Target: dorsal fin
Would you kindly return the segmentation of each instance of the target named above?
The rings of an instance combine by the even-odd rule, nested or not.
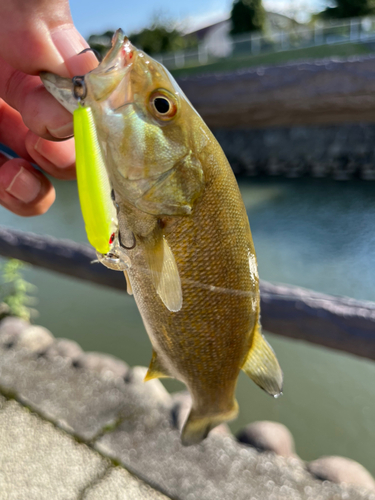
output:
[[[160,230],[158,231],[153,239],[145,243],[146,256],[152,282],[158,295],[168,309],[173,312],[178,312],[182,306],[182,293],[181,282],[178,269],[177,264],[172,251],[166,239]]]
[[[149,367],[144,380],[145,382],[156,378],[168,378],[173,377],[160,361],[160,360],[156,352],[153,349],[152,358]]]
[[[262,335],[260,323],[254,328],[253,341],[242,369],[256,384],[268,393],[276,397],[282,395],[283,374],[276,357],[271,347]]]

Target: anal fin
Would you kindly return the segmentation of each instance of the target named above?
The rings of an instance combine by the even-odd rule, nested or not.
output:
[[[173,377],[160,361],[160,360],[156,352],[153,349],[152,357],[148,370],[144,379],[145,382],[156,378],[173,378]]]
[[[242,369],[256,384],[268,393],[276,398],[282,394],[283,374],[274,352],[273,350],[261,333],[261,327],[259,323],[255,328],[253,336],[253,341]]]

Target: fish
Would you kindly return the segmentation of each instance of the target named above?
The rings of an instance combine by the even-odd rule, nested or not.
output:
[[[282,393],[283,374],[274,352],[263,336],[260,323],[259,279],[256,256],[246,210],[234,174],[220,146],[214,136],[166,68],[160,63],[133,45],[121,30],[117,30],[112,41],[112,47],[97,68],[85,75],[78,93],[74,81],[48,73],[40,74],[44,85],[66,109],[74,113],[81,107],[89,111],[96,151],[108,179],[104,195],[111,198],[115,210],[115,231],[109,236],[110,224],[98,230],[110,243],[104,252],[98,252],[99,260],[108,267],[124,272],[129,292],[133,294],[152,345],[152,357],[145,379],[172,377],[184,383],[191,394],[192,407],[181,432],[182,445],[199,445],[216,425],[235,419],[239,410],[234,393],[241,369],[260,387],[275,398]],[[91,191],[88,184],[82,188],[87,194]],[[95,221],[94,199],[92,217]]]

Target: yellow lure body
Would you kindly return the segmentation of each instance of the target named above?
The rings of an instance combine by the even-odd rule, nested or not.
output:
[[[110,246],[109,240],[116,227],[116,213],[111,196],[111,188],[98,140],[95,124],[91,108],[79,106],[73,114],[76,160],[77,179],[79,198],[86,231],[89,242],[96,250],[102,254],[108,253]]]

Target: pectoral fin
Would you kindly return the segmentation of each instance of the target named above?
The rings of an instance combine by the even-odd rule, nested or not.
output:
[[[156,215],[160,214],[171,215],[189,215],[195,202],[202,192],[205,184],[203,168],[199,160],[191,153],[184,158],[172,169],[164,173],[143,196],[136,200],[136,206],[145,212]]]
[[[127,288],[127,292],[129,295],[133,295],[132,287],[130,281],[127,271],[124,270],[124,274],[126,281]]]
[[[256,384],[268,393],[276,397],[282,394],[283,375],[276,357],[272,349],[261,333],[261,326],[258,324],[255,329],[253,337],[253,341],[246,360],[242,368],[242,369]]]
[[[151,279],[157,293],[164,304],[170,311],[175,312],[179,311],[182,306],[182,293],[181,282],[175,258],[171,249],[166,239],[160,231],[155,239],[145,244],[148,267],[151,275]]]
[[[153,351],[152,356],[152,358],[149,367],[144,380],[145,382],[156,378],[169,378],[173,376],[169,374],[168,370],[164,367],[155,351]]]

